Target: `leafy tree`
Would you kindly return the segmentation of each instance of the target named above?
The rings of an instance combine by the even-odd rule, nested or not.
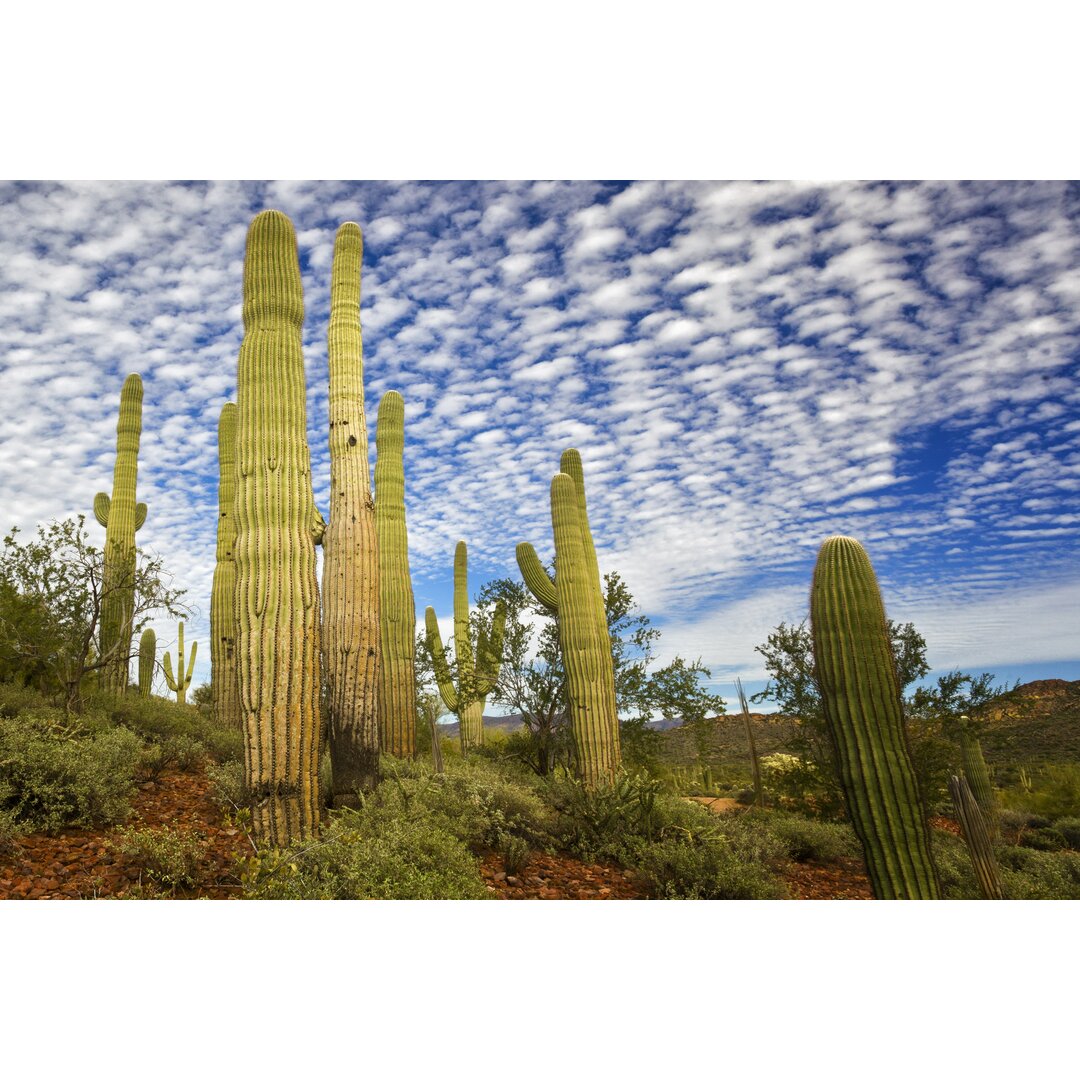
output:
[[[22,681],[61,696],[68,711],[78,709],[82,682],[105,666],[110,658],[93,652],[108,586],[105,582],[103,553],[91,545],[84,528],[85,517],[39,525],[37,539],[20,544],[16,526],[4,538],[0,561],[0,679]],[[191,613],[181,601],[184,591],[173,589],[160,559],[139,550],[134,570],[133,642],[146,624],[150,611],[161,610],[173,617]]]

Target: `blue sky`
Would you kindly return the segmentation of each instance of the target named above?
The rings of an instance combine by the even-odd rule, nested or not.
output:
[[[652,182],[77,183],[0,184],[0,483],[4,529],[85,512],[95,541],[104,539],[90,512],[94,491],[110,490],[119,389],[128,371],[141,372],[145,391],[138,494],[150,507],[139,541],[161,554],[199,611],[185,635],[200,642],[195,682],[209,678],[208,608],[216,538],[216,416],[235,391],[244,236],[252,215],[268,207],[290,215],[298,234],[305,288],[309,435],[318,504],[327,508],[326,333],[332,237],[341,221],[356,220],[365,232],[362,316],[372,462],[376,403],[388,388],[405,395],[408,528],[418,614],[433,603],[449,635],[454,543],[469,543],[472,593],[491,577],[517,574],[513,548],[523,539],[552,554],[548,485],[564,447],[581,450],[601,570],[618,570],[663,636],[659,659],[702,657],[729,701],[738,674],[752,693],[765,675],[754,648],[778,622],[802,619],[817,546],[837,531],[861,539],[875,563],[890,616],[920,628],[934,669],[992,670],[1007,678],[1080,677],[1080,383],[1080,185],[1056,183],[735,183]],[[156,624],[161,649],[175,638],[175,626]]]

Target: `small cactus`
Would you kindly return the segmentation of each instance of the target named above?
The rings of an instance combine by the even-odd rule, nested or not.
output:
[[[139,691],[142,697],[150,698],[156,663],[156,636],[154,630],[148,628],[143,633],[140,640],[139,653]]]
[[[221,408],[218,429],[219,483],[218,494],[219,510],[217,534],[216,562],[212,585],[210,621],[211,639],[211,681],[214,717],[220,725],[236,728],[240,726],[235,647],[235,585],[236,581],[235,560],[236,431],[237,411],[235,403],[229,402]]]
[[[185,660],[184,641],[184,625],[181,621],[178,628],[178,637],[177,652],[178,656],[176,674],[174,678],[170,654],[166,651],[163,660],[166,682],[169,690],[175,693],[179,704],[184,704],[187,690],[190,685],[197,651],[197,641],[192,646],[191,652],[185,675],[184,664]]]

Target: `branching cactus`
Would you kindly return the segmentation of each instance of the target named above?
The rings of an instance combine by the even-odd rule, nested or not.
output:
[[[177,670],[174,678],[170,654],[166,652],[163,659],[166,683],[170,691],[176,694],[177,702],[181,704],[185,703],[187,689],[190,685],[197,652],[197,642],[192,645],[191,653],[185,674],[184,625],[181,621],[178,628],[177,659]]]
[[[219,482],[219,512],[217,534],[216,564],[213,578],[210,616],[213,710],[216,721],[225,726],[236,727],[240,725],[235,652],[235,551],[236,531],[235,518],[237,406],[229,401],[221,409],[218,428]]]
[[[336,234],[331,281],[331,307],[328,337],[329,379],[329,445],[331,465],[331,498],[329,520],[323,539],[323,643],[328,689],[327,733],[332,766],[334,806],[358,805],[360,792],[378,784],[379,732],[377,701],[377,680],[379,664],[379,594],[375,512],[371,491],[364,400],[360,304],[362,237],[359,226],[349,221],[341,226]]]
[[[968,717],[964,716],[960,718],[960,733],[963,775],[982,813],[986,826],[992,837],[997,837],[999,830],[997,807],[989,771],[984,758],[979,740]]]
[[[156,636],[154,630],[147,628],[141,636],[139,650],[139,691],[142,696],[147,698],[151,696],[153,682],[156,663]]]
[[[966,780],[962,777],[951,776],[948,785],[954,808],[984,899],[1004,900],[1003,888],[990,834],[979,806]]]
[[[922,809],[903,718],[901,696],[882,600],[870,559],[857,540],[833,536],[823,543],[816,562],[811,593],[810,610],[816,675],[826,721],[835,750],[838,771],[852,824],[861,841],[873,890],[877,899],[939,899],[940,889],[931,856],[929,832]]]
[[[404,491],[404,404],[401,394],[390,390],[383,396],[378,409],[376,436],[377,459],[375,469],[375,521],[377,533],[380,618],[380,660],[378,676],[378,709],[381,749],[398,757],[412,757],[416,751],[417,706],[415,664],[416,613],[409,566]]]
[[[483,710],[486,698],[497,682],[500,668],[506,612],[501,600],[496,606],[490,637],[482,631],[478,636],[474,653],[470,630],[467,576],[467,549],[464,540],[456,546],[454,570],[454,647],[456,672],[452,672],[446,658],[434,608],[426,608],[427,645],[431,654],[439,691],[447,708],[458,716],[461,747],[463,754],[483,744]]]
[[[239,354],[237,389],[236,589],[235,593],[238,687],[245,737],[245,780],[251,802],[253,831],[258,844],[281,847],[315,836],[319,824],[320,683],[320,608],[315,547],[324,529],[312,493],[309,449],[306,437],[306,395],[301,333],[304,312],[296,236],[290,220],[276,210],[259,213],[249,228],[245,258],[243,301],[244,335]]]
[[[105,661],[101,681],[103,690],[121,696],[128,685],[134,605],[134,582],[136,561],[135,534],[145,520],[147,509],[145,504],[136,502],[137,463],[140,439],[143,390],[140,375],[132,373],[126,378],[122,388],[117,429],[117,444],[112,497],[101,491],[94,498],[94,513],[98,522],[106,528],[105,561],[103,573],[100,627],[100,655]]]
[[[567,678],[567,695],[579,777],[590,789],[612,783],[621,766],[620,739],[611,647],[596,555],[588,520],[580,454],[573,448],[562,453],[561,472],[551,480],[551,508],[555,547],[556,576],[552,582],[530,543],[518,544],[517,561],[528,589],[543,606],[557,614],[560,647]]]

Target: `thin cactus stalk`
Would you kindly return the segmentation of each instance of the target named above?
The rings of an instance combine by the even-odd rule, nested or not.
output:
[[[175,693],[179,704],[185,703],[187,689],[190,685],[197,652],[197,642],[192,645],[191,652],[185,675],[184,625],[181,621],[178,628],[177,659],[177,666],[175,678],[173,672],[170,654],[166,652],[163,659],[166,682],[169,690]]]
[[[244,335],[239,354],[237,389],[236,587],[235,592],[237,679],[245,737],[245,780],[251,805],[253,833],[258,844],[281,847],[314,837],[319,826],[320,684],[320,607],[315,548],[324,527],[314,502],[306,428],[305,378],[301,334],[304,312],[296,236],[290,219],[275,210],[258,214],[249,228],[245,258],[243,301]]]
[[[517,560],[527,587],[542,605],[557,614],[560,647],[567,678],[567,697],[579,777],[591,789],[613,782],[621,766],[620,735],[616,703],[611,645],[597,560],[588,521],[580,455],[573,449],[563,452],[560,471],[551,483],[551,507],[555,547],[556,577],[552,582],[531,545],[525,542],[517,546]]]
[[[358,792],[376,787],[379,776],[379,720],[377,704],[379,657],[379,587],[374,504],[372,500],[364,403],[360,300],[362,237],[359,225],[347,221],[336,234],[331,281],[331,307],[328,337],[329,379],[329,444],[331,467],[331,498],[329,519],[323,539],[323,645],[328,694],[327,733],[332,766],[334,807],[359,804]]]
[[[141,636],[139,650],[139,682],[138,686],[141,696],[149,698],[151,694],[156,664],[156,636],[154,630],[147,628]]]
[[[105,559],[103,571],[99,653],[105,661],[101,679],[102,688],[115,695],[122,695],[128,686],[134,606],[134,582],[136,562],[135,533],[145,521],[146,504],[135,502],[143,391],[140,375],[133,373],[126,378],[122,388],[117,429],[117,445],[112,496],[100,491],[94,498],[94,511],[97,522],[106,528]]]
[[[980,743],[971,726],[967,716],[960,718],[961,725],[960,732],[963,775],[981,811],[991,836],[996,838],[999,832],[997,805],[989,771],[982,752]]]
[[[953,776],[949,779],[948,786],[954,809],[984,899],[995,900],[1004,900],[1004,892],[989,830],[976,800],[965,778]]]
[[[814,573],[810,609],[816,676],[849,815],[861,842],[874,895],[879,899],[939,899],[940,889],[932,859],[929,832],[920,799],[903,716],[901,694],[881,596],[868,554],[856,540],[833,536],[822,543]]]
[[[380,742],[383,751],[402,758],[415,756],[417,712],[415,661],[416,613],[409,564],[404,492],[404,404],[402,395],[390,390],[381,399],[377,416],[375,483],[375,522],[377,534],[380,627],[380,664],[378,674],[378,709]]]
[[[467,576],[467,549],[464,541],[459,541],[455,553],[454,578],[454,646],[457,683],[446,659],[434,609],[429,606],[426,610],[427,644],[432,657],[438,688],[446,707],[459,717],[459,736],[463,755],[483,744],[483,710],[486,698],[498,680],[506,615],[505,607],[501,601],[497,603],[490,638],[483,632],[478,636],[475,653],[470,633]]]
[[[754,806],[765,807],[764,794],[759,760],[748,703],[741,683],[741,679],[737,677],[735,681],[739,698],[751,759],[753,783],[755,795]]]
[[[218,493],[219,512],[217,534],[216,564],[213,578],[210,615],[211,631],[211,680],[214,718],[222,726],[239,727],[241,722],[239,706],[236,668],[235,593],[236,576],[235,555],[236,527],[235,522],[237,406],[230,401],[222,407],[218,427],[219,484]]]

